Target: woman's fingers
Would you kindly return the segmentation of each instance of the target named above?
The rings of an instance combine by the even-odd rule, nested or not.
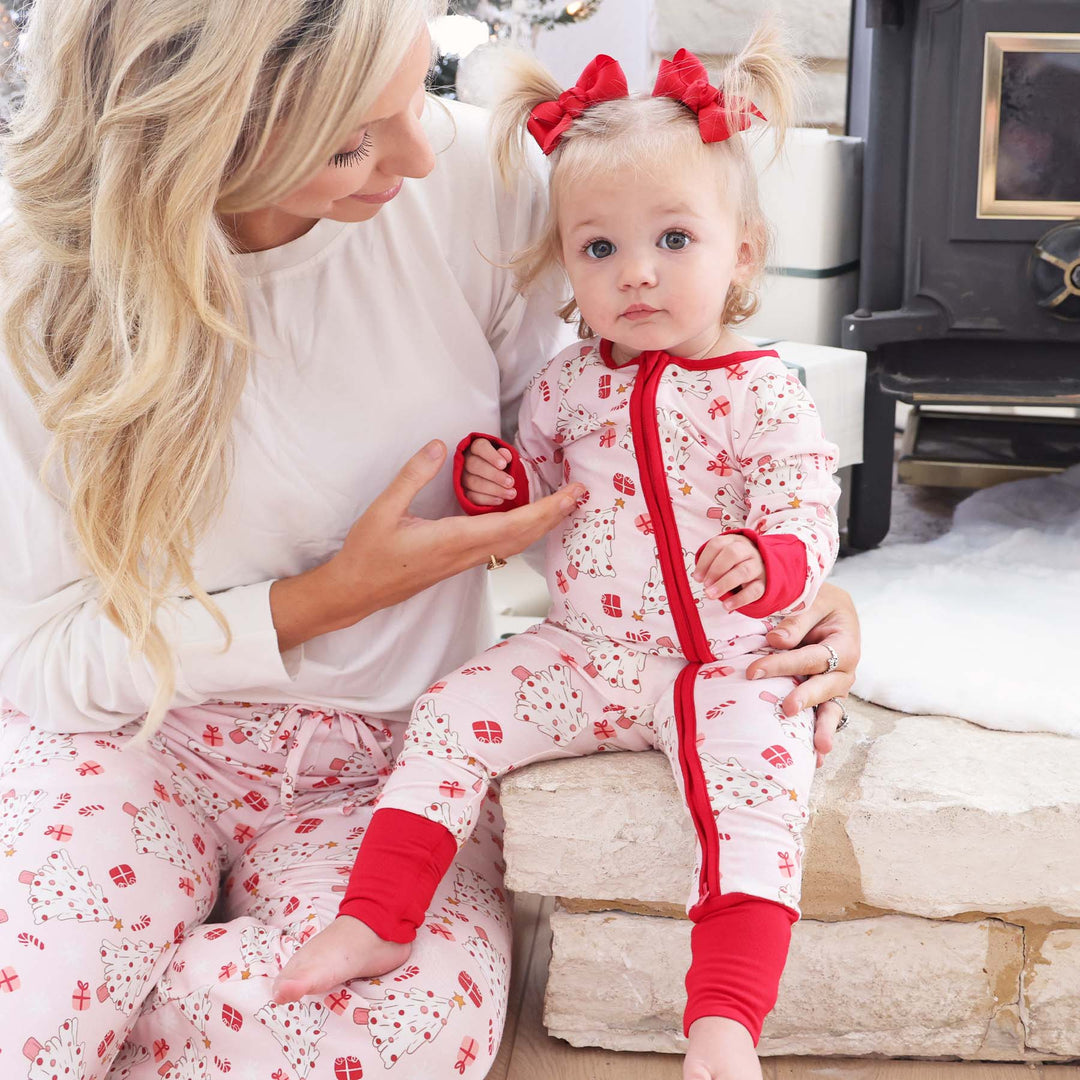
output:
[[[817,707],[815,723],[814,744],[818,768],[822,767],[825,757],[832,751],[837,727],[843,716],[843,710],[838,702],[832,700],[828,700]]]
[[[472,566],[485,562],[493,554],[501,558],[520,553],[547,533],[575,509],[577,501],[586,491],[581,484],[574,484],[542,499],[501,514],[493,514],[467,519],[459,519],[471,542],[471,556],[466,565]]]
[[[390,483],[372,503],[370,509],[386,514],[392,520],[399,519],[407,514],[409,506],[422,489],[439,473],[446,455],[446,446],[439,440],[432,440],[409,459]]]

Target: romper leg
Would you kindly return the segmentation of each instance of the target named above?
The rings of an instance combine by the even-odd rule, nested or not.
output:
[[[0,889],[0,985],[4,1022],[0,1026],[0,1073],[14,1080],[104,1076],[121,1047],[142,1003],[175,952],[174,941],[211,910],[218,888],[216,837],[171,795],[172,759],[160,749],[123,750],[136,728],[107,733],[58,734],[40,729],[22,715],[7,710],[0,719],[0,841],[7,862]]]
[[[371,829],[367,833],[340,912],[359,918],[385,940],[411,941],[430,903],[432,890],[473,828],[477,812],[490,782],[528,763],[566,756],[579,756],[610,748],[643,749],[652,745],[652,709],[644,692],[646,664],[657,666],[657,657],[633,656],[603,672],[577,637],[545,623],[537,632],[522,634],[490,650],[418,699],[398,763],[381,796]]]
[[[804,830],[815,759],[812,745],[813,717],[809,710],[793,718],[784,718],[778,704],[791,687],[791,679],[745,680],[749,655],[697,668],[689,665],[676,681],[668,707],[657,708],[659,735],[699,832],[698,863],[688,912],[694,923],[685,1030],[700,1016],[722,1015],[743,1022],[757,1044],[764,1017],[773,1007],[790,940],[790,927],[798,917]]]

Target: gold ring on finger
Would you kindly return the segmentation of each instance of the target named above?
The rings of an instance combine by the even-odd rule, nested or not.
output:
[[[493,553],[489,558],[486,567],[490,572],[506,566],[508,562]]]
[[[838,732],[847,726],[849,721],[849,715],[842,699],[838,697],[832,697],[827,700],[836,704],[841,709],[841,717],[834,730]]]

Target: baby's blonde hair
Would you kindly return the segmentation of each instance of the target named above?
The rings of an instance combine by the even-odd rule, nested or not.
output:
[[[760,206],[750,140],[754,131],[740,132],[721,142],[705,143],[701,138],[696,114],[673,98],[635,94],[594,105],[573,121],[550,156],[549,205],[546,220],[537,239],[510,260],[518,287],[524,293],[563,262],[558,220],[560,196],[567,189],[628,168],[654,175],[677,163],[704,171],[710,169],[733,191],[739,211],[738,226],[752,253],[743,281],[730,283],[722,315],[724,325],[736,325],[756,313],[759,303],[756,288],[767,264],[771,232]],[[730,121],[733,106],[752,101],[765,115],[775,140],[774,158],[781,151],[787,129],[793,125],[805,88],[804,66],[785,45],[775,20],[761,22],[741,52],[709,80],[722,91]],[[526,125],[535,106],[558,98],[562,90],[548,71],[535,60],[523,54],[514,58],[508,72],[511,88],[497,106],[492,123],[493,150],[501,174],[506,182],[525,165],[530,136]],[[558,312],[567,323],[576,320],[581,338],[593,335],[572,296]]]

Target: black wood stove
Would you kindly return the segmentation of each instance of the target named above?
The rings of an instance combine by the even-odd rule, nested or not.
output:
[[[868,351],[864,459],[853,477],[849,543],[858,549],[877,545],[889,529],[895,400],[921,404],[1080,405],[1080,0],[853,0],[847,130],[865,140],[859,309],[844,320],[842,344]]]

